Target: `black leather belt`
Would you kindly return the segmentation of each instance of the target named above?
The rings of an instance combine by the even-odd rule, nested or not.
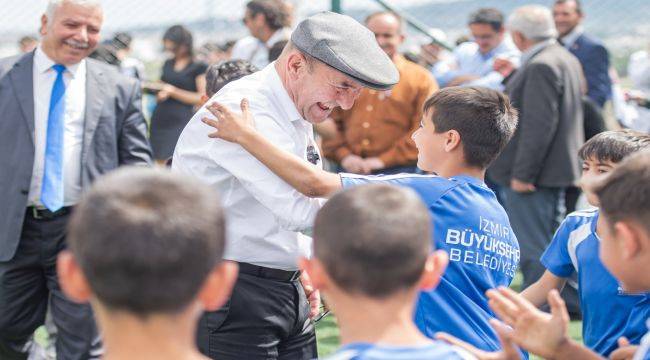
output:
[[[67,215],[71,213],[73,206],[63,207],[58,210],[53,212],[47,209],[41,209],[31,206],[33,207],[27,207],[26,215],[31,218],[39,220],[43,219],[45,220],[57,218],[61,216]]]
[[[239,272],[245,274],[268,279],[286,282],[291,282],[296,280],[300,278],[301,272],[299,271],[290,271],[278,269],[269,268],[255,265],[247,263],[238,262],[239,268]]]

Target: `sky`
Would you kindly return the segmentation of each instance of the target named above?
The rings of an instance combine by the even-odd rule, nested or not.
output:
[[[104,26],[107,31],[145,25],[166,25],[172,23],[181,23],[208,17],[224,17],[237,20],[243,16],[244,6],[247,0],[102,0],[105,13],[105,22]],[[0,34],[15,33],[36,33],[40,16],[46,8],[47,0],[0,0]],[[288,0],[295,4],[298,18],[317,11],[329,9],[331,5],[331,0]],[[422,3],[445,2],[456,2],[464,0],[389,0],[395,6],[413,5]],[[372,0],[341,0],[344,8],[353,8],[377,6]]]

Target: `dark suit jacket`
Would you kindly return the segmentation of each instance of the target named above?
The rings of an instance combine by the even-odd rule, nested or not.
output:
[[[92,59],[87,59],[86,105],[81,160],[81,181],[82,189],[86,189],[97,177],[122,165],[151,165],[151,152],[147,136],[147,126],[141,111],[141,91],[136,81],[127,78],[111,67]],[[34,141],[33,52],[0,60],[0,199],[2,214],[0,218],[0,261],[8,261],[14,256],[20,237],[24,217],[26,210],[35,154]]]
[[[582,66],[585,77],[587,81],[587,96],[594,101],[602,108],[607,99],[611,98],[611,80],[609,76],[609,55],[607,50],[601,42],[586,35],[582,34],[568,50],[577,57]]]
[[[545,187],[564,187],[573,185],[578,179],[580,172],[578,150],[584,141],[583,114],[581,95],[582,74],[578,60],[559,44],[553,44],[545,47],[532,56],[506,83],[505,91],[510,97],[512,103],[519,111],[519,123],[513,137],[501,154],[494,162],[489,170],[491,179],[504,186],[509,186],[511,178]]]

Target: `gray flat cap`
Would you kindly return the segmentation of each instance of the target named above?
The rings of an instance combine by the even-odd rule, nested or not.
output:
[[[371,31],[351,17],[331,12],[322,12],[301,21],[291,35],[291,41],[298,49],[342,72],[367,87],[380,90],[386,90],[392,88],[399,80],[399,73],[391,60],[379,46],[374,35]]]

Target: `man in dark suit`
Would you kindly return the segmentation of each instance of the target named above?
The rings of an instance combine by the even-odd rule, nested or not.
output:
[[[604,104],[611,96],[611,80],[609,76],[609,54],[607,50],[600,41],[585,34],[581,23],[584,17],[579,0],[556,0],[553,9],[553,15],[555,24],[559,34],[559,41],[563,46],[578,58],[582,67],[587,83],[587,96],[594,101],[602,108]]]
[[[580,173],[578,150],[584,140],[581,88],[582,78],[580,65],[576,58],[555,41],[556,32],[550,10],[537,4],[516,8],[509,20],[509,27],[514,43],[522,51],[521,66],[506,82],[506,92],[520,113],[518,127],[512,139],[488,171],[491,178],[503,187],[506,208],[513,228],[520,242],[521,250],[520,267],[524,276],[524,289],[539,278],[545,270],[539,260],[564,214],[564,189],[576,182]]]
[[[114,68],[86,58],[97,45],[103,15],[97,1],[62,0],[50,2],[41,22],[42,43],[34,52],[0,60],[0,194],[3,215],[0,219],[0,359],[26,359],[31,337],[35,329],[43,324],[48,306],[58,331],[56,348],[58,359],[88,359],[101,356],[101,345],[89,305],[72,303],[61,291],[56,274],[56,256],[66,245],[65,241],[67,220],[82,192],[99,176],[121,165],[132,164],[151,164],[151,153],[146,134],[146,125],[140,109],[140,91],[136,82],[121,75]]]
[[[559,42],[577,58],[581,64],[586,83],[587,96],[591,101],[582,101],[586,111],[585,124],[585,131],[587,136],[605,130],[605,125],[601,118],[602,115],[598,113],[602,108],[604,104],[611,96],[611,80],[609,74],[609,55],[607,50],[600,41],[585,34],[581,23],[584,17],[580,0],[556,0],[553,7],[554,22],[559,33]],[[567,211],[574,211],[580,192],[579,188],[575,187],[567,188],[566,201]],[[592,104],[596,104],[599,108],[593,108]]]

